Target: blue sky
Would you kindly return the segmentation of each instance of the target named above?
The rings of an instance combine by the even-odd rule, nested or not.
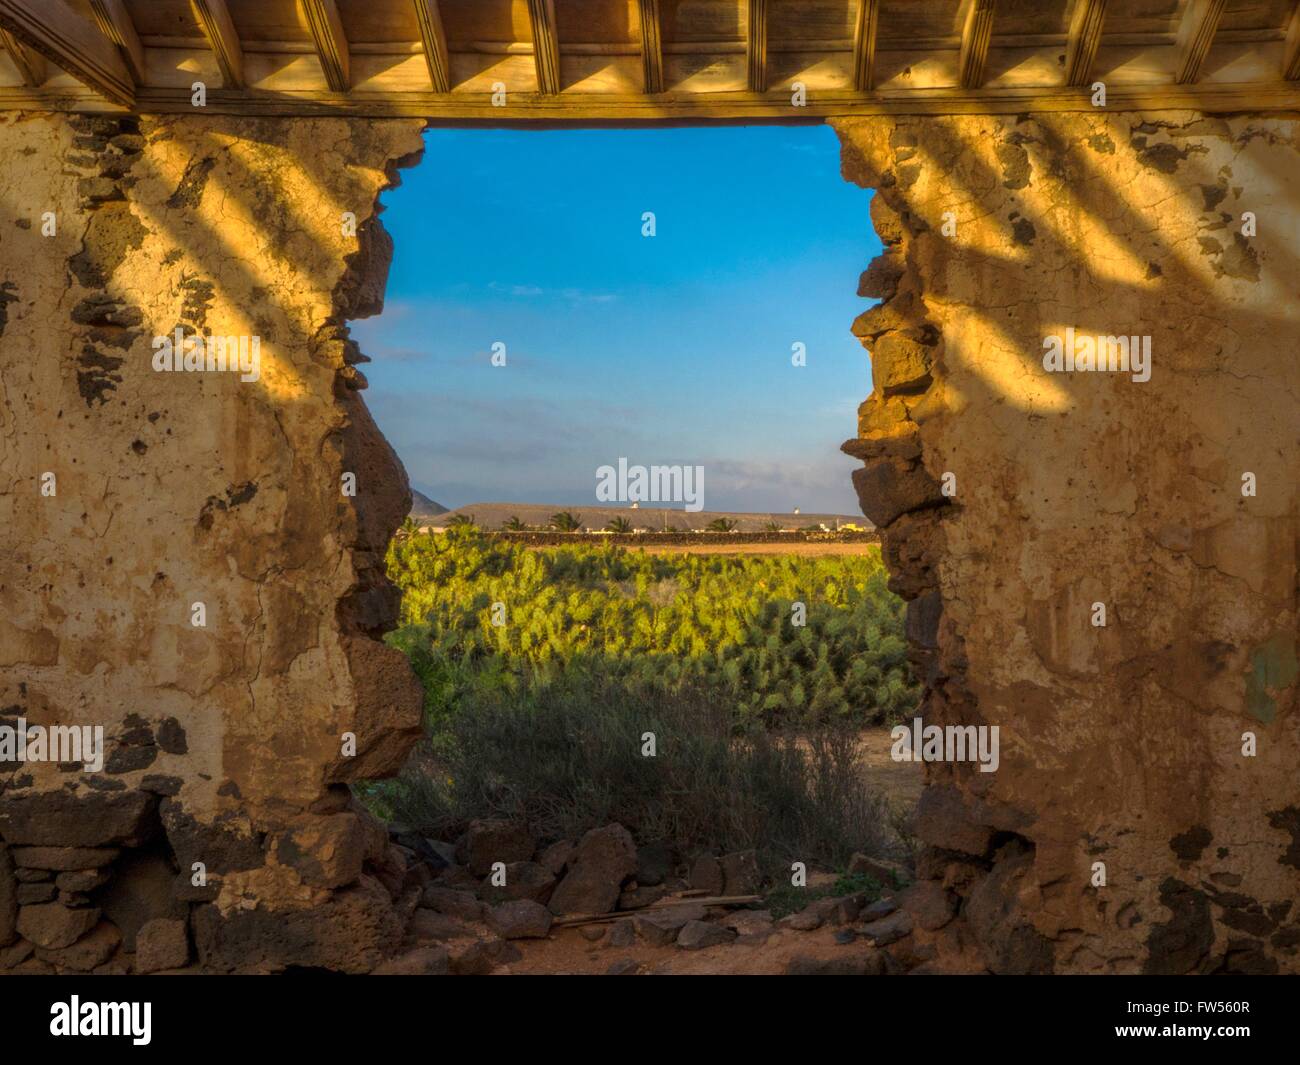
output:
[[[838,139],[826,126],[761,126],[640,130],[431,130],[423,162],[402,174],[402,186],[385,194],[383,221],[396,244],[383,315],[354,323],[353,334],[374,362],[366,366],[368,406],[403,461],[414,486],[450,508],[476,502],[595,503],[596,467],[618,463],[703,465],[706,509],[859,513],[849,477],[857,463],[837,450],[855,431],[855,410],[871,389],[868,355],[849,331],[853,318],[870,304],[855,295],[857,277],[880,248],[868,216],[869,193],[840,179]],[[807,366],[790,365],[795,342],[806,345]],[[655,213],[656,236],[642,237],[642,215]],[[505,343],[505,367],[490,364],[495,342]]]

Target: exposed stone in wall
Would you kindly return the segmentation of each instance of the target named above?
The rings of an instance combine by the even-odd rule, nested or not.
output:
[[[1300,409],[1300,127],[1294,119],[1096,112],[1034,116],[838,120],[845,178],[878,190],[871,212],[886,249],[862,276],[861,295],[881,298],[854,326],[871,353],[875,391],[861,408],[859,437],[844,448],[865,462],[855,479],[865,513],[881,526],[894,588],[909,599],[908,632],[926,683],[926,722],[999,726],[1002,765],[989,774],[970,764],[931,764],[917,820],[921,875],[959,893],[961,917],[933,937],[940,953],[931,966],[1013,972],[1300,972],[1300,714],[1296,714],[1297,560]],[[1123,373],[1046,373],[1042,338],[1072,327],[1084,334],[1152,336],[1152,378],[1142,384]],[[1106,627],[1091,625],[1094,602],[1106,604]],[[1243,212],[1255,213],[1257,235],[1242,234]],[[1257,755],[1243,757],[1243,733],[1257,737]],[[1105,862],[1106,886],[1093,887],[1095,862]],[[1257,478],[1257,495],[1241,493],[1246,472]],[[945,472],[955,475],[955,495],[941,492]]]
[[[418,732],[420,693],[403,656],[375,640],[394,619],[395,596],[381,573],[383,547],[411,504],[404,473],[360,401],[363,360],[344,322],[379,310],[391,246],[375,216],[376,196],[421,149],[419,121],[164,119],[0,115],[0,529],[0,724],[104,726],[108,750],[100,773],[78,764],[0,764],[0,968],[78,970],[175,967],[182,954],[211,969],[374,968],[400,939],[406,902],[372,873],[391,858],[385,832],[351,805],[346,782],[394,772]],[[228,372],[155,372],[153,337],[189,333],[260,336],[260,374],[254,382]],[[356,497],[340,490],[346,472],[356,474]],[[193,625],[193,603],[204,603],[206,626]],[[356,755],[343,755],[344,733],[356,734]],[[194,862],[205,864],[207,884],[192,883]],[[356,235],[345,233],[343,212],[356,214]],[[54,212],[55,234],[43,234],[44,212]],[[50,473],[58,494],[41,494]]]

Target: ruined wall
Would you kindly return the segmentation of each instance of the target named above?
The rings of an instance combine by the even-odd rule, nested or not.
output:
[[[343,322],[379,310],[391,245],[374,217],[376,196],[420,149],[420,122],[127,118],[0,115],[0,725],[103,725],[108,743],[104,766],[7,761],[0,765],[0,967],[34,971],[177,967],[192,959],[213,970],[314,966],[366,971],[394,946],[410,904],[384,830],[351,807],[347,781],[393,772],[418,732],[420,693],[403,657],[374,640],[392,618],[396,599],[381,575],[382,550],[411,503],[404,473],[360,401],[359,354]],[[183,332],[260,337],[260,373],[155,371],[153,337]],[[343,474],[356,474],[356,497],[343,494]],[[207,884],[194,882],[194,862],[204,864]]]
[[[931,763],[916,824],[923,848],[917,919],[931,967],[1021,972],[1300,971],[1300,719],[1296,705],[1298,477],[1300,470],[1300,126],[1294,118],[1100,113],[1035,116],[839,120],[845,177],[877,190],[872,216],[887,247],[862,277],[861,295],[882,298],[854,327],[871,351],[875,392],[861,408],[859,437],[844,448],[866,462],[855,478],[865,512],[882,527],[895,587],[909,599],[908,631],[927,682],[926,722],[1000,726],[1001,768],[984,774],[970,764]],[[1066,330],[1152,337],[1152,375],[1045,371],[1043,338]],[[1105,627],[1093,626],[1093,603],[1105,604]],[[1243,733],[1255,735],[1258,753],[1243,755]],[[1243,495],[1243,474],[1255,474],[1257,494]],[[1242,233],[1244,212],[1255,213],[1257,233]],[[1105,886],[1095,886],[1094,862],[1105,863]]]

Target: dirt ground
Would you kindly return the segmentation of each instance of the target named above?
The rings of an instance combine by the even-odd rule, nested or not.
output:
[[[620,967],[628,973],[667,975],[712,974],[762,975],[786,973],[792,962],[851,964],[853,954],[871,950],[860,941],[845,943],[836,940],[837,927],[826,926],[810,932],[768,926],[759,934],[742,935],[731,943],[688,952],[674,945],[654,947],[638,939],[628,946],[614,947],[608,941],[613,923],[601,926],[598,940],[585,938],[598,932],[575,927],[555,928],[548,938],[512,941],[522,957],[499,966],[497,974],[605,974]],[[886,796],[897,817],[905,817],[914,809],[923,785],[921,764],[894,761],[890,755],[892,743],[887,726],[863,730],[859,747],[867,777]],[[835,880],[835,875],[823,872],[810,875],[810,887]],[[726,919],[746,920],[747,910],[731,910]]]
[[[892,741],[889,728],[883,726],[862,731],[860,751],[864,765],[864,772],[869,782],[881,791],[899,812],[910,812],[919,800],[923,786],[923,764],[918,762],[896,762],[891,758]]]

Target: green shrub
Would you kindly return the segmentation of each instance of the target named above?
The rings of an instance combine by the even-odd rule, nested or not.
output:
[[[576,669],[521,694],[477,689],[471,706],[444,716],[429,743],[397,779],[366,785],[366,797],[376,811],[443,838],[454,837],[470,819],[496,817],[526,821],[542,839],[578,838],[586,830],[613,822],[624,824],[642,841],[669,840],[686,853],[757,848],[769,876],[787,876],[790,861],[844,864],[854,851],[881,853],[891,836],[885,802],[865,786],[853,734],[843,730],[823,730],[806,739],[779,737],[757,728],[736,732],[730,713],[706,692],[690,686],[667,691],[645,684],[628,684]],[[655,734],[655,756],[642,755],[645,733]]]

